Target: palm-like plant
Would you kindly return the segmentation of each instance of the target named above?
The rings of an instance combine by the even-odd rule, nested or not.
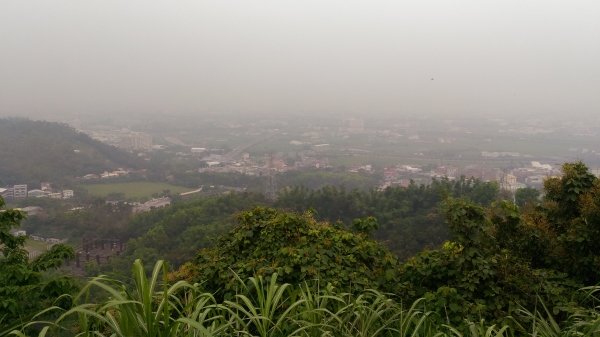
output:
[[[109,298],[100,304],[82,303],[61,314],[59,318],[41,331],[39,336],[45,336],[50,326],[55,329],[70,330],[73,321],[68,321],[76,315],[77,319],[75,324],[78,336],[96,336],[100,333],[107,332],[112,336],[126,337],[133,336],[152,337],[185,336],[193,337],[217,335],[229,326],[217,313],[217,306],[211,294],[201,293],[198,286],[181,281],[169,286],[166,281],[167,270],[163,261],[157,261],[150,279],[146,276],[141,261],[136,260],[133,266],[135,286],[132,290],[114,280],[101,276],[91,279],[75,299],[75,303],[83,302],[91,287],[95,286],[109,293]],[[39,316],[53,310],[61,310],[54,307],[41,312]],[[32,325],[49,322],[34,321],[27,325]],[[158,280],[162,271],[163,281]],[[157,289],[161,282],[162,289]],[[23,332],[14,332],[18,335]]]
[[[337,294],[331,285],[320,287],[317,282],[313,287],[306,284],[299,286],[277,284],[277,274],[273,274],[268,281],[260,276],[249,278],[247,284],[238,278],[240,293],[230,300],[218,303],[213,295],[201,291],[200,285],[182,281],[169,285],[166,280],[167,268],[162,261],[157,262],[150,277],[146,276],[141,261],[137,260],[133,266],[134,287],[130,287],[104,276],[91,279],[74,300],[77,305],[66,311],[57,307],[47,308],[35,317],[40,318],[50,313],[60,315],[54,322],[38,320],[30,322],[19,331],[12,331],[13,335],[24,337],[28,327],[43,325],[37,336],[63,334],[87,337],[96,336],[189,337],[230,336],[259,336],[263,337],[288,336],[357,336],[440,337],[444,336],[497,337],[512,336],[516,332],[506,327],[489,326],[483,321],[475,323],[468,322],[460,328],[438,324],[424,308],[422,300],[416,301],[407,309],[387,295],[373,290],[368,290],[358,295],[346,293]],[[544,311],[530,312],[524,309],[519,313],[532,322],[530,332],[519,326],[519,334],[538,337],[579,336],[600,337],[600,315],[597,307],[573,310],[567,321],[559,324],[540,300],[540,306]],[[92,286],[109,294],[103,302],[93,303],[88,299]],[[598,303],[595,294],[600,288],[589,288],[587,297],[590,302]]]

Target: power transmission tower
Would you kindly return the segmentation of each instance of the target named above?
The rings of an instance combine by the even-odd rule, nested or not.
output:
[[[266,186],[265,195],[266,199],[270,202],[275,202],[277,199],[277,185],[275,177],[276,169],[274,168],[273,161],[273,153],[270,154],[268,169],[267,185]]]

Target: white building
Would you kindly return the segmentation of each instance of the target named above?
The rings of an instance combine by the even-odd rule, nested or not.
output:
[[[13,197],[16,198],[27,198],[28,194],[27,193],[27,185],[25,184],[22,184],[18,185],[14,185],[13,190]]]
[[[128,149],[149,151],[152,150],[152,136],[149,134],[141,132],[132,132],[122,136],[120,142],[121,147]]]
[[[43,210],[41,207],[37,206],[30,206],[20,209],[25,212],[29,215],[35,215],[40,213],[44,211]]]
[[[193,147],[192,149],[191,147],[191,152],[194,153],[201,153],[206,151],[206,148]]]
[[[63,190],[63,199],[66,199],[74,197],[74,191],[72,190]]]
[[[39,189],[35,189],[33,190],[29,190],[28,193],[28,197],[34,197],[43,196],[47,193],[44,191]]]
[[[313,150],[318,151],[325,151],[330,149],[330,144],[320,144],[316,145],[313,145],[312,148]]]
[[[539,169],[548,170],[548,171],[552,170],[552,166],[549,164],[540,164],[540,162],[534,161],[532,161],[531,164],[532,167]]]
[[[507,186],[504,188],[512,192],[513,192],[517,190],[522,188],[526,188],[528,186],[522,183],[515,182],[515,183],[506,184],[505,186]]]
[[[25,236],[27,235],[25,230],[19,230],[13,229],[8,232],[14,236]]]
[[[133,209],[133,213],[136,213],[149,211],[153,209],[161,208],[171,204],[171,198],[165,197],[161,197],[163,198],[156,198],[149,201],[145,203],[143,203],[136,205]]]

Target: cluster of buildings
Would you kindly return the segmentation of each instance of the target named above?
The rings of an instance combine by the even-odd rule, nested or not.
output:
[[[84,175],[84,176],[80,178],[85,180],[100,179],[113,178],[116,177],[125,176],[133,172],[134,173],[143,173],[147,171],[144,169],[138,171],[131,169],[118,168],[118,169],[111,172],[105,171],[104,173],[100,174],[90,174]]]
[[[241,159],[237,160],[228,158],[224,156],[216,154],[211,154],[201,159],[205,162],[207,167],[199,168],[197,172],[236,172],[252,176],[260,176],[268,174],[270,170],[275,170],[279,172],[283,172],[300,168],[306,168],[310,167],[319,168],[324,168],[331,167],[328,158],[317,156],[317,151],[313,150],[305,150],[301,151],[282,152],[274,153],[271,157],[250,158],[249,153],[243,153]]]
[[[360,119],[350,118],[347,119],[343,119],[341,122],[341,126],[339,128],[340,135],[341,134],[361,133],[364,132],[364,120]]]
[[[530,166],[518,168],[505,172],[497,168],[489,168],[474,166],[476,165],[467,166],[462,170],[452,166],[440,166],[432,170],[430,176],[433,178],[447,178],[451,180],[457,179],[464,175],[467,178],[474,178],[486,182],[498,182],[501,189],[515,192],[518,189],[527,187],[539,189],[543,188],[543,181],[547,178],[561,176],[561,172],[559,168],[553,166],[548,164],[543,164],[533,161]]]
[[[52,188],[50,183],[44,182],[46,183],[41,183],[41,189],[36,189],[28,190],[28,185],[24,184],[19,184],[4,188],[0,188],[0,195],[4,198],[22,199],[26,198],[36,197],[40,198],[43,197],[47,197],[55,199],[68,199],[74,197],[74,190],[61,190]]]
[[[383,180],[378,187],[379,190],[382,190],[388,187],[395,186],[400,186],[407,187],[410,185],[410,181],[409,177],[414,177],[414,175],[422,174],[422,169],[419,167],[408,165],[396,165],[384,168],[383,173]],[[366,164],[365,171],[371,171],[371,166]],[[349,172],[355,172],[352,168]]]
[[[83,131],[93,139],[100,141],[107,144],[129,150],[150,151],[153,149],[153,144],[152,135],[142,132],[134,132],[126,128],[116,130],[112,129],[106,130],[87,130]]]
[[[159,198],[154,198],[151,200],[144,203],[133,203],[133,213],[147,212],[148,211],[155,209],[162,208],[166,206],[171,204],[171,198],[166,197],[163,197]]]
[[[368,165],[352,164],[348,170],[348,172],[350,172],[357,173],[362,171],[363,172],[369,172],[367,173],[373,172],[373,170],[372,165]],[[383,170],[386,172],[388,172],[387,168]]]
[[[529,166],[517,168],[506,172],[497,168],[493,168],[481,167],[473,165],[467,166],[462,170],[457,167],[447,165],[439,166],[428,172],[423,172],[420,167],[405,165],[397,165],[383,169],[383,179],[378,187],[381,190],[391,186],[402,186],[406,187],[410,184],[410,180],[420,176],[427,176],[432,179],[439,179],[446,178],[452,180],[460,179],[461,175],[467,178],[474,178],[484,182],[497,182],[501,189],[513,192],[521,188],[531,188],[542,189],[544,180],[550,177],[560,177],[562,174],[560,168],[549,164],[544,164],[534,161]],[[600,169],[596,168],[590,170],[595,175],[600,178]],[[359,171],[354,168],[348,171],[355,172]]]

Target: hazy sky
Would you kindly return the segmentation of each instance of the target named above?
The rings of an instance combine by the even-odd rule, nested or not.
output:
[[[45,1],[1,0],[0,5],[0,112],[15,114],[36,111],[93,112],[193,111],[358,113],[458,113],[479,114],[600,113],[600,1],[559,1],[543,0],[511,1],[281,1],[90,1]]]

